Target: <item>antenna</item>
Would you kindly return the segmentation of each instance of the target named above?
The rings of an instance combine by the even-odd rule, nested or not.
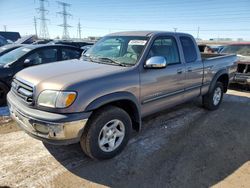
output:
[[[44,2],[48,0],[39,0],[40,2],[40,7],[36,9],[39,11],[40,15],[40,17],[38,18],[40,21],[40,38],[47,39],[49,38],[49,34],[47,26],[46,21],[48,21],[48,19],[46,19],[46,13],[48,13],[48,10],[45,9]]]
[[[63,27],[63,33],[62,38],[64,39],[68,39],[70,38],[68,30],[69,27],[73,27],[69,25],[68,26],[67,18],[73,15],[71,15],[71,14],[67,12],[67,7],[69,7],[72,5],[64,2],[57,1],[58,4],[62,6],[62,11],[60,12],[56,12],[59,14],[63,17],[63,23],[57,26]]]

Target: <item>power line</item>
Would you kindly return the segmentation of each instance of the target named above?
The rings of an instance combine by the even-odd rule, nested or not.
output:
[[[45,8],[44,2],[48,0],[39,0],[40,2],[40,7],[36,9],[39,11],[40,15],[41,16],[37,19],[40,19],[40,38],[48,39],[49,37],[48,27],[47,26],[46,21],[48,21],[48,18],[47,20],[45,14],[48,13],[48,9],[47,11]]]
[[[62,6],[62,11],[57,13],[60,14],[63,18],[63,23],[58,26],[63,27],[63,31],[62,38],[64,39],[68,39],[70,38],[68,30],[69,26],[70,27],[72,26],[68,25],[67,18],[71,16],[73,16],[69,13],[68,13],[66,8],[71,6],[72,5],[64,2],[62,2],[58,1],[57,3]]]

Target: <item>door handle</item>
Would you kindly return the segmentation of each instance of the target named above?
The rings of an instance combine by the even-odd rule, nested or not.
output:
[[[177,69],[177,74],[182,74],[183,70],[181,69]]]

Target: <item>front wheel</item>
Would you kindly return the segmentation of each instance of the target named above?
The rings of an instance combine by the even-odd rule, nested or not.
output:
[[[218,109],[222,101],[223,97],[223,89],[224,91],[223,84],[221,82],[217,82],[215,85],[215,86],[212,91],[212,92],[209,93],[203,96],[203,106],[209,110],[214,110]]]
[[[113,157],[120,153],[124,148],[128,142],[131,130],[132,124],[130,117],[127,112],[120,108],[113,106],[109,106],[101,109],[94,113],[92,117],[90,118],[86,128],[81,138],[80,144],[83,150],[86,154],[92,158],[97,159],[108,159]]]

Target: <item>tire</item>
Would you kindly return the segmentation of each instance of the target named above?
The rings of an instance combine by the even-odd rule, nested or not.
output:
[[[108,106],[96,111],[91,117],[88,122],[86,127],[81,137],[80,143],[83,150],[85,154],[94,159],[100,160],[105,159],[109,159],[119,154],[123,150],[127,143],[129,139],[132,126],[132,122],[130,117],[127,112],[122,109],[115,106]],[[116,127],[114,129],[111,127]]]
[[[214,110],[218,109],[222,101],[224,92],[223,84],[221,82],[217,82],[212,90],[212,91],[207,94],[203,96],[203,105],[206,109],[210,110]]]
[[[9,93],[9,88],[5,85],[6,84],[0,83],[0,106],[2,106],[6,105],[6,99],[8,91]]]

